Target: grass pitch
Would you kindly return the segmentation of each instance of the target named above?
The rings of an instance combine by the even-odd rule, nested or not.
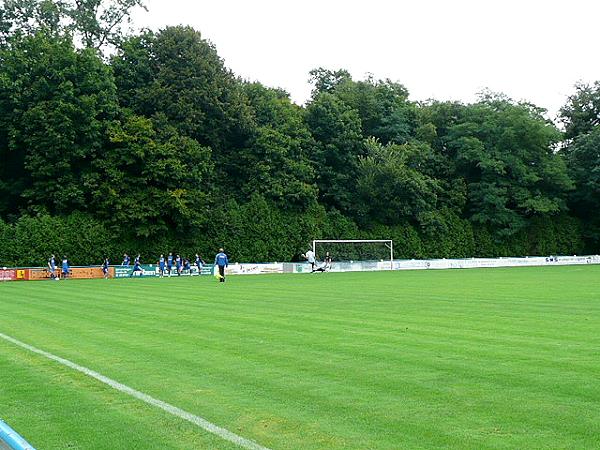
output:
[[[600,266],[561,267],[229,277],[224,285],[212,277],[41,282],[0,284],[0,332],[86,367],[199,416],[272,449],[431,449],[600,448]],[[57,363],[0,339],[0,416],[39,449],[230,449],[236,446]]]

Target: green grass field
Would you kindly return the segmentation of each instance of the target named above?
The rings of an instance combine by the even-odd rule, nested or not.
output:
[[[563,267],[297,275],[237,276],[220,285],[213,277],[193,278],[62,281],[0,284],[0,332],[86,367],[273,449],[486,449],[600,449],[600,266]],[[236,446],[185,421],[109,387],[78,372],[0,339],[0,416],[39,449],[232,449]]]

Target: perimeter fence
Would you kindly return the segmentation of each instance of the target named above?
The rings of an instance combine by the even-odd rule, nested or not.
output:
[[[592,264],[600,264],[600,255],[573,256],[484,258],[448,259],[411,260],[334,261],[329,267],[317,264],[317,268],[322,267],[324,272],[361,272],[393,270],[415,270],[460,269],[506,267],[585,265]],[[231,263],[226,270],[226,275],[248,275],[286,273],[302,274],[312,272],[312,266],[305,262],[274,262],[270,263]],[[52,275],[48,269],[39,267],[32,268],[6,268],[0,269],[0,281],[27,281],[52,279]],[[108,277],[113,278],[161,277],[158,265],[142,265],[139,271],[134,272],[132,266],[109,266]],[[100,266],[90,266],[86,267],[71,267],[68,278],[75,279],[84,279],[103,278],[104,274]],[[165,272],[161,275],[165,277],[205,276],[214,274],[214,265],[208,264],[201,267],[192,266],[189,270],[184,270],[179,273],[173,268],[170,273]],[[60,268],[56,268],[56,274],[60,273]]]

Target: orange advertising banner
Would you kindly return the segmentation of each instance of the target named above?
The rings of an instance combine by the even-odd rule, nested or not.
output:
[[[86,279],[99,278],[103,278],[104,275],[100,267],[88,267],[86,268],[71,268],[68,278],[75,279]]]
[[[101,267],[75,267],[70,269],[70,273],[67,278],[74,279],[84,279],[103,278],[104,276]],[[39,268],[37,269],[28,269],[23,275],[22,279],[35,280],[46,280],[51,278],[48,269],[44,268]],[[109,270],[109,277],[114,278],[114,268],[110,267]],[[61,268],[57,268],[56,275],[64,278],[60,269]],[[15,278],[19,279],[17,273]]]
[[[39,268],[35,269],[29,269],[29,274],[28,279],[31,280],[37,280],[50,279],[50,273],[48,269],[44,268]],[[58,270],[55,272],[58,273]]]

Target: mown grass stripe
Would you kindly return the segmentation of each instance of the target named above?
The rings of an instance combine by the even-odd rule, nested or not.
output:
[[[0,331],[9,335],[80,364],[137,389],[278,450],[437,448],[485,449],[540,448],[600,448],[600,362],[600,266],[439,271],[231,277],[225,286],[211,278],[102,280],[0,284]],[[54,370],[55,363],[1,340],[0,360],[16,360],[12,367],[44,366],[51,383],[30,383],[29,389],[14,383],[0,383],[0,406],[42,448],[63,450],[65,438],[82,448],[114,450],[114,444],[94,430],[102,420],[110,434],[128,438],[129,428],[122,419],[137,425],[139,448],[166,450],[186,448],[222,448],[235,446],[209,433],[198,433],[196,426],[82,376],[69,376],[70,369]],[[42,396],[53,388],[68,398],[88,398],[103,413],[73,420],[60,409],[61,396],[45,403]],[[153,445],[157,428],[170,436],[171,445]],[[36,411],[52,403],[55,412],[37,419]],[[103,397],[116,398],[111,409]],[[51,431],[43,428],[50,420],[55,424]],[[158,428],[157,419],[169,422]],[[100,397],[92,395],[95,384]]]
[[[116,381],[92,370],[50,353],[27,344],[7,335],[0,333],[1,338],[18,346],[68,367],[82,373],[107,385],[114,389],[127,394],[146,403],[154,406],[194,424],[203,429],[243,448],[250,450],[270,450],[260,445],[255,442],[240,436],[201,417],[190,413],[175,406],[155,398]]]

